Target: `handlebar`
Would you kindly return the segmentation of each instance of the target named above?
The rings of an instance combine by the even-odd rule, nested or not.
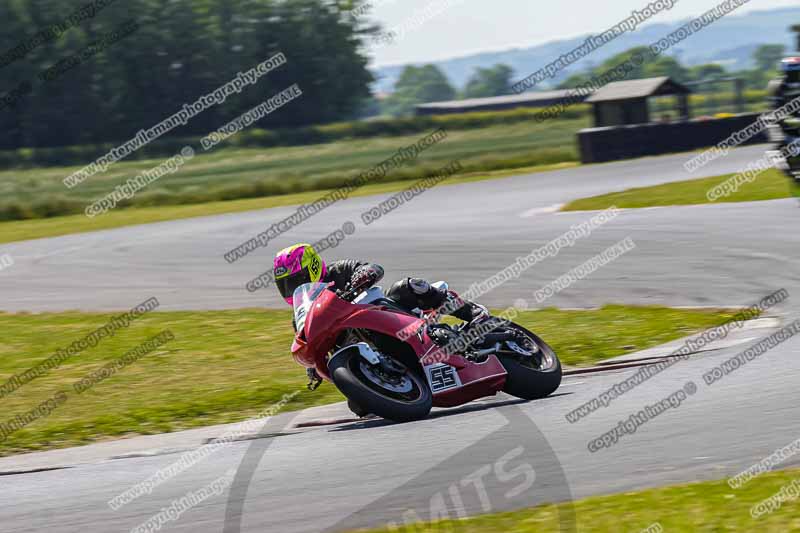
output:
[[[347,289],[343,291],[337,291],[337,295],[341,298],[349,302],[362,291],[366,290],[377,282],[373,280],[368,280],[367,283]]]

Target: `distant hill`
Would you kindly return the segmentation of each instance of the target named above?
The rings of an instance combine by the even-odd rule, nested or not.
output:
[[[800,24],[800,7],[751,12],[745,15],[730,15],[716,22],[669,51],[688,66],[718,61],[724,63],[726,68],[734,70],[752,67],[751,57],[754,50],[761,44],[784,44],[791,49],[796,43],[788,27],[793,24]],[[476,54],[432,63],[442,69],[455,87],[462,88],[477,67],[488,67],[498,63],[504,63],[514,68],[516,80],[523,78],[567,52],[583,43],[588,34],[574,39],[554,41],[528,48]],[[612,56],[635,46],[647,45],[674,31],[690,19],[675,23],[657,23],[644,26],[634,33],[624,35],[572,65],[551,81],[551,87],[573,74],[600,63]],[[390,93],[404,65],[377,68],[373,71],[378,81],[375,85],[375,91]],[[548,85],[542,84],[541,89],[547,89]]]

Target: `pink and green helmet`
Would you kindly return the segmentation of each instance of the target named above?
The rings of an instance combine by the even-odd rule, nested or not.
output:
[[[327,272],[326,264],[310,244],[304,243],[299,243],[284,249],[277,253],[274,262],[274,278],[279,291],[289,305],[293,305],[293,292],[301,285],[312,282],[318,282],[326,276]]]

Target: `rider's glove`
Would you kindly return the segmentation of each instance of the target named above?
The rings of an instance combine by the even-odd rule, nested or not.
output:
[[[311,368],[307,368],[307,376],[309,380],[307,386],[308,390],[313,391],[317,389],[321,385],[323,381],[315,369]]]
[[[384,273],[382,268],[376,265],[366,265],[357,269],[351,278],[349,286],[351,290],[356,289],[365,288],[372,285],[381,279],[382,279]]]

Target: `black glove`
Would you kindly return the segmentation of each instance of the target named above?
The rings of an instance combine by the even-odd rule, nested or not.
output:
[[[309,380],[307,386],[308,390],[313,391],[315,390],[322,384],[323,380],[319,375],[316,370],[317,369],[309,368],[307,370],[307,376]]]
[[[383,278],[384,272],[380,266],[376,265],[366,265],[357,269],[353,275],[347,289],[353,291],[366,288],[373,285]]]

